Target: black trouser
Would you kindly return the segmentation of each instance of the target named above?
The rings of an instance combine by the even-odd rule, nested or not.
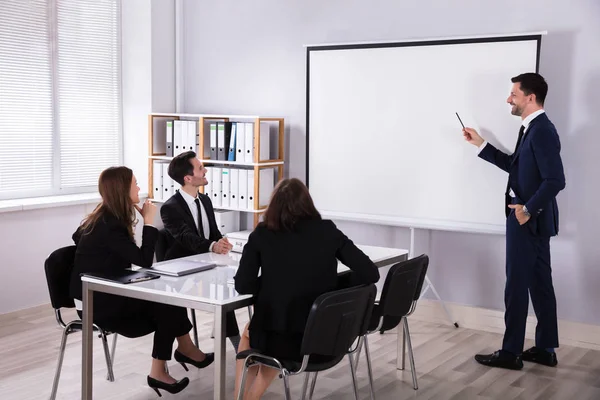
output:
[[[556,300],[551,275],[550,238],[537,236],[531,233],[529,222],[521,226],[512,211],[507,219],[506,242],[506,274],[507,278],[505,290],[505,323],[506,327],[502,349],[517,355],[523,351],[530,296],[537,319],[535,346],[543,348],[555,348],[559,346],[558,335]]]
[[[172,348],[175,338],[187,334],[191,330],[192,325],[188,318],[186,308],[102,293],[94,293],[94,322],[104,330],[116,333],[129,338],[136,338],[155,332],[152,357],[161,360],[171,360]],[[226,336],[230,337],[240,335],[235,314],[232,310],[226,314]],[[83,315],[78,311],[79,317]]]
[[[226,313],[226,324],[225,331],[226,337],[230,337],[239,336],[240,334],[238,325],[234,310]]]
[[[126,337],[133,338],[144,336],[154,331],[152,357],[159,360],[170,360],[172,355],[172,349],[175,338],[186,334],[191,330],[192,325],[187,316],[186,308],[129,298],[107,295],[98,293],[94,295],[94,323],[104,330],[116,333]]]

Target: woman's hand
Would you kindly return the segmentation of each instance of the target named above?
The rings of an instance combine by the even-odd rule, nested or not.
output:
[[[158,209],[150,200],[146,200],[141,208],[136,204],[135,207],[142,216],[144,220],[144,225],[153,225],[154,220]]]

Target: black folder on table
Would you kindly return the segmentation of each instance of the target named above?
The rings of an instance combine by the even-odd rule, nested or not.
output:
[[[83,276],[87,276],[89,277],[125,284],[136,283],[158,278],[161,276],[145,272],[127,270],[115,272],[92,272],[80,274]]]

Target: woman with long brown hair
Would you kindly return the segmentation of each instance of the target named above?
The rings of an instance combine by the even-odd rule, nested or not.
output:
[[[379,272],[371,260],[329,220],[323,220],[315,207],[307,188],[300,180],[293,178],[281,181],[274,190],[262,221],[251,234],[245,246],[235,278],[235,288],[238,293],[255,295],[254,316],[244,332],[239,347],[240,352],[250,348],[259,350],[267,355],[287,360],[301,360],[300,349],[306,323],[313,301],[322,294],[337,289],[338,285],[337,265],[339,260],[352,270],[355,284],[373,283],[379,280]],[[244,399],[259,399],[277,374],[277,370],[262,366],[250,369],[244,392]],[[239,391],[244,360],[237,360],[235,397]]]
[[[158,232],[153,223],[157,209],[151,202],[147,201],[139,208],[139,188],[131,169],[124,167],[110,167],[100,174],[98,186],[102,201],[91,214],[87,216],[72,237],[77,246],[70,288],[72,298],[82,299],[82,286],[80,274],[94,272],[108,274],[125,270],[133,264],[143,267],[148,267],[152,265]],[[184,308],[101,293],[94,293],[94,322],[105,329],[129,337],[139,337],[154,332],[151,370],[147,378],[148,385],[160,395],[159,388],[171,393],[178,393],[189,384],[189,379],[185,377],[178,381],[166,372],[166,361],[171,359],[173,342],[177,339],[178,345],[174,358],[185,367],[185,363],[203,368],[211,364],[214,359],[213,353],[205,354],[194,345],[189,335],[192,326],[187,317],[187,310]],[[141,248],[134,241],[134,226],[136,222],[136,209],[141,215],[144,222]]]

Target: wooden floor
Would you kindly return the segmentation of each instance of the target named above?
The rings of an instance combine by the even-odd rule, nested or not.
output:
[[[600,351],[566,346],[558,350],[559,368],[550,368],[528,363],[522,371],[491,369],[478,365],[473,359],[474,352],[495,351],[501,343],[501,335],[455,327],[419,319],[410,323],[419,381],[419,391],[412,390],[410,371],[395,370],[396,352],[396,334],[372,335],[370,343],[377,399],[434,399],[438,400],[531,399],[566,399],[571,400],[600,399]],[[45,306],[10,314],[0,315],[0,399],[47,399],[51,390],[61,333],[54,320],[53,310]],[[105,380],[106,369],[100,339],[94,341],[94,399],[157,399],[156,395],[145,383],[150,364],[151,336],[138,339],[118,338],[114,383]],[[57,399],[80,399],[81,334],[74,334],[69,337]],[[314,398],[332,400],[353,399],[348,363],[344,361],[335,368],[319,376]],[[163,399],[212,399],[213,366],[187,373],[178,364],[170,363],[170,372],[178,378],[188,375],[191,385],[178,395],[163,394]],[[212,325],[211,315],[198,312],[202,350],[212,351],[212,341],[209,337]],[[362,356],[358,374],[360,399],[369,399],[366,365]],[[233,367],[234,353],[228,341],[227,348],[228,373],[227,390],[233,392],[234,371]],[[283,383],[277,380],[264,399],[283,399]],[[302,377],[292,377],[292,396],[299,399]],[[239,312],[240,325],[247,320],[247,313]],[[74,317],[75,313],[68,313],[65,319]]]

